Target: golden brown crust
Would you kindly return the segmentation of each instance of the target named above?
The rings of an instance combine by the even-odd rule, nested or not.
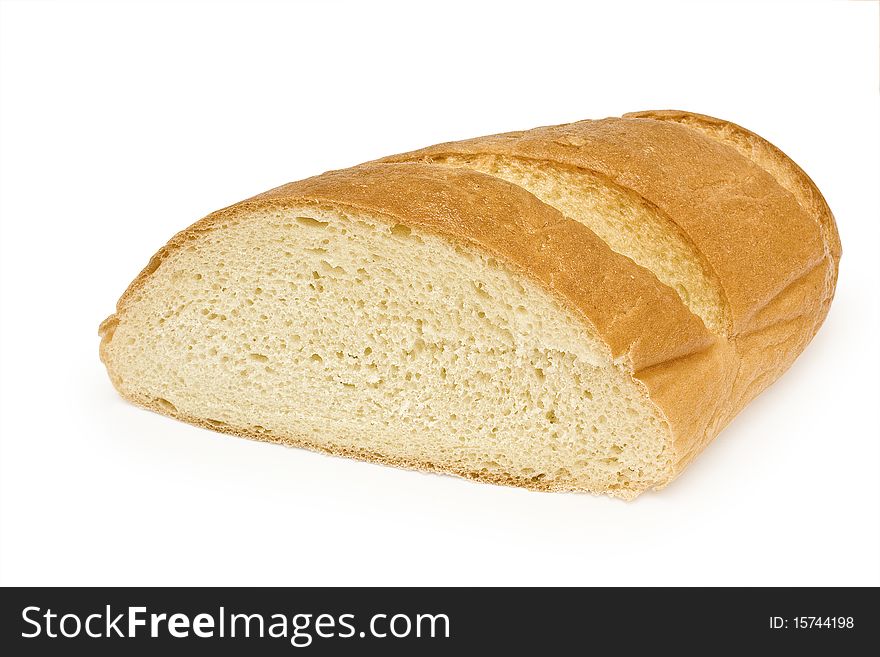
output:
[[[475,246],[535,280],[583,318],[608,345],[614,358],[623,358],[668,420],[674,441],[676,474],[731,420],[751,398],[785,371],[812,337],[826,315],[833,293],[840,248],[833,217],[812,182],[778,150],[744,130],[741,134],[719,120],[680,113],[647,112],[629,118],[582,122],[445,144],[285,185],[210,215],[179,234],[158,252],[119,300],[117,314],[173,250],[247,211],[306,204],[365,210],[384,219],[439,234],[449,240]],[[473,171],[431,165],[431,159],[455,154],[498,154],[588,169],[633,192],[664,212],[700,251],[722,287],[731,325],[723,336],[713,336],[670,289],[657,280],[652,273],[613,251],[585,226],[567,218],[516,185]],[[220,431],[327,451],[304,438],[257,435],[248,430],[226,427]],[[102,357],[118,320],[116,314],[102,324]],[[753,159],[740,146],[753,138],[763,157]],[[543,490],[541,481],[494,481]],[[170,415],[150,400],[133,399],[136,403]],[[378,454],[345,454],[382,462],[390,462]],[[768,161],[790,176],[780,183]],[[433,471],[431,463],[393,463]],[[455,472],[461,476],[485,480],[483,474]],[[186,422],[206,426],[200,419],[178,416]]]
[[[705,115],[677,110],[652,110],[625,114],[623,118],[646,118],[675,122],[701,131],[708,136],[732,147],[772,175],[780,185],[790,192],[805,211],[818,222],[832,262],[831,266],[835,278],[842,251],[841,244],[835,220],[829,206],[816,185],[801,167],[776,146],[756,134],[737,124]]]
[[[637,193],[675,222],[706,259],[718,278],[731,312],[731,335],[747,329],[753,316],[797,276],[813,267],[824,251],[814,222],[772,176],[728,146],[677,123],[635,118],[611,118],[598,121],[585,121],[432,146],[424,149],[387,158],[381,161],[425,161],[451,155],[491,154],[550,162],[591,171]]]

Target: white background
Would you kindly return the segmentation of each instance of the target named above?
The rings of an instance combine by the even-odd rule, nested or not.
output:
[[[880,483],[878,273],[880,149],[877,3],[869,2],[725,4],[533,3],[401,3],[3,2],[0,20],[0,185],[2,317],[0,423],[0,578],[3,584],[278,584],[605,584],[880,585]],[[213,210],[287,181],[432,143],[510,130],[656,108],[681,108],[731,119],[770,139],[802,165],[822,189],[838,219],[844,250],[837,297],[822,331],[784,378],[752,403],[673,486],[628,503],[584,495],[535,493],[404,471],[222,436],[137,409],[116,396],[99,361],[97,328],[129,281],[173,233]]]

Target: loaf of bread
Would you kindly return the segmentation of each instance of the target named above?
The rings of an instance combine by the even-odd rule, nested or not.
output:
[[[628,499],[671,482],[746,404],[790,367],[823,322],[834,292],[841,249],[834,219],[820,192],[799,167],[769,142],[730,122],[681,111],[650,111],[443,144],[284,185],[207,216],[171,239],[126,290],[112,315],[101,324],[101,357],[118,392],[140,406],[216,431],[356,458],[545,491],[590,491]]]

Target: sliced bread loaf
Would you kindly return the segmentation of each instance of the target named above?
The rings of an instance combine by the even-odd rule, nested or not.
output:
[[[102,358],[119,393],[141,406],[219,431],[374,461],[543,490],[592,491],[626,498],[669,483],[747,402],[788,368],[820,326],[833,294],[840,248],[832,215],[806,174],[772,146],[733,124],[682,112],[648,112],[627,118],[588,121],[437,146],[286,185],[210,215],[174,237],[132,283],[100,330]]]

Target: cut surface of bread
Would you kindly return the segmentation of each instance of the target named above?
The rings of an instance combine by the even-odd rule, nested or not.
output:
[[[772,202],[754,195],[751,210],[737,200],[739,213],[786,210],[781,222],[809,235],[805,248],[777,256],[772,272],[782,280],[766,282],[748,303],[720,245],[708,254],[700,245],[708,238],[674,211],[687,189],[681,186],[664,198],[626,181],[607,160],[601,167],[579,153],[553,158],[510,145],[529,132],[439,146],[286,185],[215,213],[173,237],[129,287],[101,329],[101,355],[116,389],[135,404],[217,431],[368,460],[535,489],[603,493],[627,499],[669,483],[746,403],[786,369],[819,327],[830,302],[839,250],[830,238],[834,220],[817,218],[816,192],[787,167],[787,188],[733,147],[677,122],[654,119],[607,119],[672,127],[723,150],[740,168],[760,171]],[[735,170],[719,189],[730,198],[741,192]],[[591,127],[576,140],[588,145]],[[647,167],[632,153],[633,169]],[[656,148],[671,148],[662,134]]]

